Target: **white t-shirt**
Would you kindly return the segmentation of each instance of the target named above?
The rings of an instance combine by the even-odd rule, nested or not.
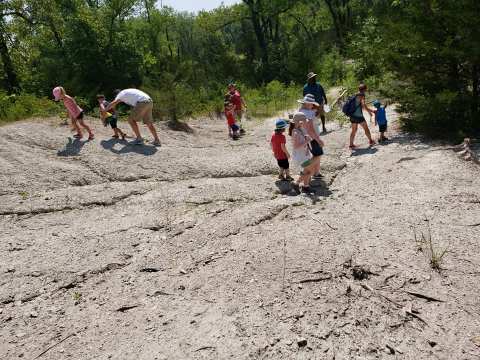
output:
[[[137,89],[125,89],[120,92],[116,97],[115,100],[118,100],[127,104],[133,107],[137,105],[138,102],[151,102],[152,100],[149,95],[142,91]]]

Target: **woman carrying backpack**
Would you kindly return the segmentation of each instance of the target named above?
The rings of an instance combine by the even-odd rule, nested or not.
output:
[[[366,121],[363,114],[363,109],[371,115],[375,113],[375,109],[371,109],[366,105],[365,98],[365,94],[367,90],[367,86],[365,84],[361,83],[358,88],[359,92],[354,96],[348,99],[346,104],[344,106],[343,111],[346,115],[350,117],[350,121],[352,126],[351,130],[349,148],[354,149],[357,147],[354,143],[354,141],[359,125],[363,128],[366,135],[369,141],[369,145],[371,146],[375,144],[375,141],[372,139],[371,134]]]

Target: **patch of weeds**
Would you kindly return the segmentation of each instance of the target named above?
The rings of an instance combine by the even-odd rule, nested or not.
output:
[[[426,255],[430,265],[433,270],[439,271],[442,269],[441,266],[444,256],[447,254],[448,250],[447,248],[442,248],[433,241],[430,222],[427,218],[427,226],[426,231],[421,231],[419,235],[415,227],[414,228],[414,238],[417,249],[417,251],[420,251]]]
[[[28,198],[29,194],[29,193],[25,191],[22,191],[18,192],[18,193],[24,201],[25,200]]]
[[[79,303],[82,297],[82,294],[78,292],[74,292],[72,296],[74,301],[76,302],[74,303]]]

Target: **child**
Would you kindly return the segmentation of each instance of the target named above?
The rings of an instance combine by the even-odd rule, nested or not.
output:
[[[312,155],[309,148],[309,145],[312,139],[304,133],[304,127],[307,119],[303,113],[298,112],[293,115],[293,120],[290,124],[289,131],[289,135],[291,136],[293,149],[292,153],[292,157],[297,164],[301,166],[302,170],[300,176],[292,185],[298,194],[300,191],[300,184],[303,183],[302,191],[306,193],[311,193],[310,184],[311,178],[315,171],[316,164],[312,159]]]
[[[228,93],[225,97],[224,107],[225,115],[227,120],[227,124],[229,135],[232,139],[237,140],[239,137],[239,128],[237,124],[236,125],[235,114],[235,109],[234,105],[230,100],[230,96]]]
[[[389,139],[384,135],[387,130],[387,124],[386,109],[387,105],[386,105],[382,107],[380,101],[376,100],[372,103],[376,109],[375,116],[375,124],[379,126],[379,130],[380,134],[379,142],[388,141]]]
[[[293,179],[290,175],[289,170],[289,161],[290,155],[286,147],[286,139],[284,135],[285,130],[288,125],[287,121],[279,118],[276,122],[275,130],[271,138],[271,146],[273,154],[277,161],[278,165],[280,169],[279,178],[280,180],[293,181]]]
[[[78,139],[81,139],[83,135],[80,126],[87,130],[89,135],[88,140],[94,140],[94,135],[90,127],[83,121],[84,115],[83,109],[79,107],[73,98],[67,95],[63,87],[59,86],[53,89],[53,94],[56,101],[63,100],[64,105],[67,110],[73,126],[77,133],[74,137]]]
[[[125,141],[126,134],[122,130],[117,127],[117,119],[116,112],[113,108],[107,113],[106,109],[110,103],[106,100],[104,95],[97,95],[97,100],[99,104],[100,113],[104,126],[110,125],[114,132],[113,138],[118,139],[120,136]]]

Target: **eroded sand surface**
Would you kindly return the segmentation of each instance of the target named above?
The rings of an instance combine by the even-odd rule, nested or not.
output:
[[[276,165],[270,153],[268,141],[273,121],[248,124],[249,134],[236,142],[226,139],[223,120],[193,121],[194,135],[161,129],[162,148],[130,146],[109,139],[110,130],[96,125],[96,139],[90,143],[67,140],[69,129],[50,120],[17,123],[0,128],[0,359],[33,359],[54,344],[40,359],[440,359],[480,359],[480,170],[476,165],[459,159],[452,150],[397,133],[390,143],[351,154],[345,147],[349,130],[330,124],[331,132],[324,136],[327,154],[323,160],[323,181],[317,183],[315,196],[284,194],[286,183],[276,183]],[[447,249],[439,272],[430,268],[430,245],[414,241],[414,228],[419,240],[428,227],[430,223],[434,253]],[[410,294],[418,293],[441,301],[433,301]],[[365,144],[365,138],[359,133],[358,144]]]

